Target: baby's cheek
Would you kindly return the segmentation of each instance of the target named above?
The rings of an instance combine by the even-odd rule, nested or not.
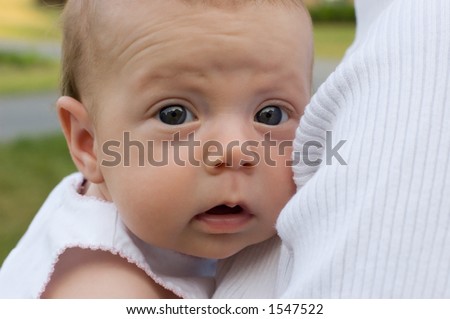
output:
[[[293,178],[293,173],[291,168],[289,165],[290,158],[284,158],[280,159],[275,173],[275,170],[272,175],[273,179],[273,185],[278,185],[278,187],[273,187],[274,191],[278,193],[278,197],[274,197],[279,199],[279,205],[283,206],[290,198],[290,197],[294,195],[296,188]]]

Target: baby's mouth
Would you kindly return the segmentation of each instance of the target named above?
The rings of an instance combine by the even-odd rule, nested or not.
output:
[[[239,214],[243,212],[245,210],[239,205],[235,205],[237,206],[232,207],[225,205],[218,205],[204,212],[204,214],[211,215],[226,215]]]
[[[230,206],[223,204],[213,207],[202,213],[196,215],[195,219],[199,224],[202,230],[208,233],[215,234],[230,234],[239,232],[246,228],[249,223],[253,220],[254,216],[245,206],[241,205]]]

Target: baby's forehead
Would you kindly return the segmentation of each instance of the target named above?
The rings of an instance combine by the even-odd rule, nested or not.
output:
[[[278,0],[278,5],[273,0],[247,0],[243,1],[225,0],[135,0],[127,1],[115,0],[111,1],[101,0],[96,6],[94,23],[97,24],[97,41],[106,43],[113,47],[129,42],[131,38],[136,37],[152,36],[159,41],[157,36],[170,29],[176,29],[180,31],[179,36],[189,36],[189,32],[198,33],[226,34],[248,29],[250,25],[261,30],[273,29],[280,33],[291,32],[289,23],[299,26],[307,34],[309,27],[303,27],[303,23],[309,24],[308,16],[300,13],[304,10],[292,10],[292,5],[297,0],[290,0],[291,7],[279,4],[288,0]]]
[[[138,32],[152,32],[152,25],[161,25],[170,28],[172,24],[181,20],[185,21],[187,27],[192,26],[191,23],[195,24],[195,19],[189,19],[189,16],[194,14],[207,15],[214,15],[214,13],[225,11],[237,17],[241,12],[250,7],[254,6],[266,8],[272,6],[279,13],[290,15],[294,13],[304,13],[305,9],[301,6],[295,6],[298,10],[291,10],[294,5],[302,2],[298,0],[225,0],[137,0],[95,0],[93,6],[93,11],[90,18],[96,26],[96,31],[104,34],[99,36],[95,40],[108,42],[112,45]],[[214,16],[218,20],[210,19],[211,20],[201,19],[204,29],[206,33],[210,24],[218,24],[223,16],[219,14]],[[297,16],[299,20],[309,23],[308,15],[301,14]],[[143,21],[140,25],[136,25],[135,18],[144,16],[147,17],[146,21],[141,19],[138,21]],[[224,29],[230,25],[222,25]],[[270,24],[270,21],[263,23]],[[309,28],[305,28],[306,33]]]

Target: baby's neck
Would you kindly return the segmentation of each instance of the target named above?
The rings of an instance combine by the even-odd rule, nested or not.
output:
[[[100,188],[98,184],[96,184],[92,183],[87,180],[84,180],[78,191],[79,193],[80,194],[85,196],[94,197],[101,200],[108,201],[107,197],[104,195]]]

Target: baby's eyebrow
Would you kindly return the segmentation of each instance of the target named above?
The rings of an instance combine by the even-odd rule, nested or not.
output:
[[[143,90],[157,83],[172,83],[176,80],[183,81],[183,78],[187,78],[185,79],[186,84],[192,87],[196,87],[194,80],[198,85],[198,81],[201,81],[207,83],[207,75],[203,72],[199,70],[195,70],[191,68],[176,68],[172,70],[148,70],[139,72],[134,78],[134,83],[136,86],[137,90]]]

